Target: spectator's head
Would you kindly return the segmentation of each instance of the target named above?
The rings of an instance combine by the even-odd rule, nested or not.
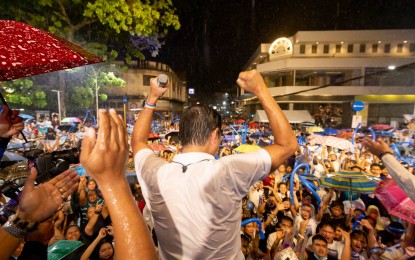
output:
[[[364,232],[359,230],[354,230],[350,235],[351,243],[351,247],[354,252],[362,252],[366,248],[368,241],[367,243],[367,238]]]
[[[256,223],[252,222],[251,222],[247,224],[246,224],[243,229],[243,230],[245,234],[251,236],[249,237],[253,237],[256,229]]]
[[[313,236],[312,241],[312,250],[319,258],[327,256],[328,252],[328,244],[326,239],[321,235],[317,234],[318,235]]]
[[[278,185],[278,189],[281,194],[286,194],[287,190],[287,186],[286,183],[282,182],[281,181]]]
[[[286,171],[286,166],[284,164],[280,164],[282,165],[278,166],[278,172],[281,173],[285,173]]]
[[[95,189],[93,190],[89,190],[87,194],[87,198],[88,202],[93,203],[97,201],[98,199],[98,195],[96,190]]]
[[[344,206],[343,202],[339,201],[333,201],[330,206],[330,210],[331,214],[334,218],[338,218],[342,216],[344,212]]]
[[[80,229],[76,224],[69,224],[64,233],[64,236],[66,240],[71,240],[75,241],[79,239],[81,234]]]
[[[179,127],[180,129],[179,138],[183,146],[191,145],[202,146],[206,145],[209,140],[217,146],[214,152],[210,152],[214,154],[217,150],[221,141],[221,116],[213,109],[205,105],[196,105],[188,108],[184,111],[181,118]]]
[[[364,211],[362,209],[356,208],[354,211],[354,218],[357,218],[363,214],[364,214]]]
[[[287,165],[286,167],[286,171],[287,173],[291,173],[293,169],[291,165]]]
[[[90,179],[87,184],[87,185],[88,190],[95,190],[97,188],[97,184],[95,180],[94,179]]]
[[[303,190],[302,203],[304,204],[311,205],[312,203],[312,197],[311,193],[304,191]]]
[[[281,218],[281,222],[279,223],[280,227],[280,228],[284,229],[284,232],[288,234],[291,233],[292,229],[294,224],[293,219],[288,216],[284,216]]]
[[[305,204],[301,205],[301,217],[306,220],[307,219],[311,218],[312,214],[312,206],[311,208],[310,204]]]
[[[287,197],[286,197],[282,199],[282,202],[284,206],[284,209],[287,210],[290,208],[291,202],[290,204],[290,199]]]
[[[380,165],[375,163],[373,164],[371,164],[370,169],[371,172],[376,176],[380,176],[382,173],[382,169]]]
[[[92,206],[87,209],[86,217],[88,220],[92,218],[95,214],[95,206]]]
[[[114,250],[113,246],[111,242],[106,240],[103,240],[98,246],[99,259],[107,260],[108,259],[113,259],[114,254]]]
[[[320,225],[319,234],[321,235],[326,239],[328,244],[330,244],[332,243],[335,236],[335,227],[329,222],[325,222]]]

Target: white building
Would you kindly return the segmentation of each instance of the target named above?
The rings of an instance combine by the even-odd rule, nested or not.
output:
[[[256,68],[265,78],[270,91],[283,109],[290,110],[307,110],[312,114],[322,119],[324,125],[351,127],[352,117],[356,112],[352,110],[352,102],[359,100],[365,103],[364,109],[358,113],[362,116],[362,126],[369,125],[376,123],[389,123],[398,125],[403,119],[402,114],[414,114],[415,92],[415,30],[362,30],[360,31],[299,31],[294,36],[286,38],[280,38],[269,44],[261,44],[246,65],[246,69]],[[251,113],[260,108],[258,100],[252,98],[242,101],[244,109]]]

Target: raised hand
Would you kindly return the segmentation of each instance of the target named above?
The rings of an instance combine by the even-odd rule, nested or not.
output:
[[[241,88],[258,96],[260,95],[262,91],[267,90],[267,88],[263,79],[259,72],[256,70],[248,70],[250,71],[245,71],[240,73],[238,78],[237,81],[238,84]]]
[[[52,216],[59,208],[67,197],[77,189],[79,178],[76,171],[68,170],[60,174],[47,182],[39,185],[35,188],[34,184],[37,174],[37,170],[33,167],[26,181],[19,203],[17,214],[19,217],[25,219],[30,222],[40,222]]]
[[[100,185],[104,183],[112,183],[115,178],[124,178],[126,163],[127,165],[128,153],[127,131],[125,125],[114,109],[110,109],[109,113],[108,111],[102,109],[99,111],[100,125],[97,138],[93,128],[88,128],[82,143],[82,150],[80,160],[86,170],[97,182]]]

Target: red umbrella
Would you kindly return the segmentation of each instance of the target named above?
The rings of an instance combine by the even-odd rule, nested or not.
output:
[[[389,130],[393,128],[392,126],[385,124],[374,124],[376,125],[372,125],[371,128],[374,130]]]
[[[150,148],[154,151],[163,151],[169,149],[162,143],[152,143],[148,145],[150,146]]]
[[[0,81],[6,81],[30,76],[60,70],[96,63],[103,62],[102,59],[90,53],[71,42],[58,36],[23,23],[9,20],[0,20]]]
[[[245,122],[245,120],[243,119],[238,119],[234,120],[235,125],[236,124],[240,124]]]
[[[415,224],[415,204],[397,184],[391,179],[385,179],[379,183],[375,191],[376,198],[377,197],[388,211],[389,214],[396,216],[414,224]]]

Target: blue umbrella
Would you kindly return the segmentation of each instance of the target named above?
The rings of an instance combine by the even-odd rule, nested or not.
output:
[[[28,119],[34,119],[34,117],[30,115],[26,114],[20,114],[19,112],[19,116],[23,119],[27,120]]]
[[[394,137],[394,134],[391,132],[380,130],[382,131],[375,131],[376,136],[392,137]]]
[[[321,133],[324,135],[336,135],[340,132],[336,129],[332,128],[324,128],[324,131]]]
[[[300,146],[304,145],[305,143],[306,145],[307,139],[305,137],[297,136],[296,139],[297,137],[297,141]]]

